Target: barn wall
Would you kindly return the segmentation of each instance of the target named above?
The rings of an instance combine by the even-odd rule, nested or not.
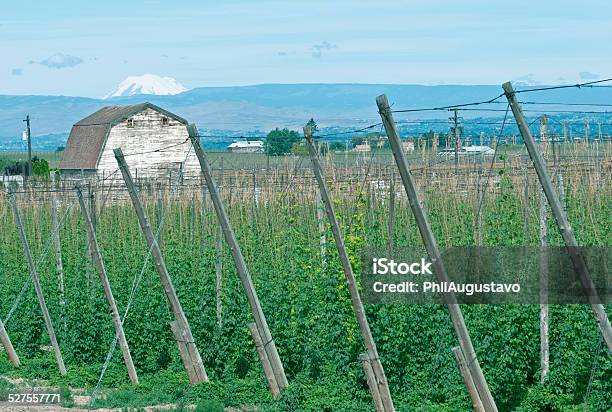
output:
[[[167,179],[171,176],[177,176],[180,166],[189,152],[183,171],[185,178],[195,178],[200,176],[199,164],[189,141],[185,143],[169,148],[170,146],[182,143],[189,137],[186,126],[169,117],[168,127],[162,125],[163,114],[151,109],[148,109],[133,116],[134,127],[128,127],[125,121],[113,127],[110,132],[98,165],[98,176],[101,180],[103,175],[106,178],[117,170],[118,166],[113,153],[113,149],[120,147],[126,157],[127,162],[133,176],[137,173],[138,177],[160,179]],[[135,154],[163,148],[167,149],[161,152],[141,154]],[[121,173],[116,171],[114,178],[121,180]]]

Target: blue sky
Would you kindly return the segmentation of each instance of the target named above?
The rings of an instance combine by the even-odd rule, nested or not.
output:
[[[453,1],[295,1],[241,0],[219,1],[50,1],[4,0],[0,16],[0,94],[45,94],[102,97],[127,76],[149,73],[173,77],[187,87],[240,85],[264,83],[334,83],[499,84],[504,81],[520,79],[544,83],[574,82],[610,76],[612,72],[612,1],[496,1],[475,0]]]

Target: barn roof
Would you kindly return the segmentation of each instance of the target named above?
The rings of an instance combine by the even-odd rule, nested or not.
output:
[[[72,128],[64,151],[62,160],[60,164],[60,169],[96,169],[98,160],[104,148],[109,133],[112,127],[136,114],[147,109],[152,109],[178,121],[186,125],[189,123],[186,120],[153,104],[148,102],[138,104],[125,106],[110,106],[104,107],[74,124]]]

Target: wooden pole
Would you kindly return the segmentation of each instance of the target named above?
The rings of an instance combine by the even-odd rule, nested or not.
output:
[[[547,249],[548,245],[547,232],[547,204],[544,192],[540,191],[540,199],[539,220],[540,228],[539,235],[540,245],[539,260],[540,282],[540,333],[541,383],[544,383],[549,371],[549,308],[547,302],[548,278],[548,253]]]
[[[529,193],[529,172],[527,163],[525,163],[524,186],[524,196],[523,219],[523,227],[524,241],[527,245],[529,241],[529,215],[530,207],[529,209],[530,204]]]
[[[222,320],[222,296],[223,270],[223,249],[222,245],[223,239],[223,235],[221,225],[218,225],[216,230],[215,243],[216,254],[215,271],[216,275],[215,282],[216,308],[217,324],[220,329],[223,323]]]
[[[457,363],[464,383],[468,391],[475,412],[484,412],[485,410],[481,400],[478,393],[477,389],[462,352],[460,346],[455,346],[457,347],[452,348]]]
[[[19,357],[15,351],[4,325],[0,319],[0,341],[5,349],[7,353],[10,362],[15,368],[19,367],[20,363]]]
[[[327,243],[325,231],[324,212],[324,207],[323,203],[321,199],[320,191],[317,191],[315,200],[316,204],[316,215],[319,233],[320,237],[319,241],[322,266],[325,266],[327,262]]]
[[[377,348],[374,340],[365,314],[365,310],[360,296],[350,260],[345,247],[339,224],[337,220],[331,199],[316,152],[312,139],[312,131],[309,126],[305,126],[304,132],[310,157],[312,162],[313,170],[316,179],[318,183],[321,195],[325,205],[328,218],[330,222],[332,231],[351,297],[351,301],[372,366],[377,379],[381,399],[386,412],[394,411],[395,409],[388,386],[386,376],[378,355]],[[373,393],[373,397],[377,396]]]
[[[128,372],[130,380],[134,385],[138,385],[139,381],[137,375],[132,359],[128,344],[125,336],[121,319],[119,313],[112,291],[106,272],[102,256],[99,247],[92,220],[91,220],[88,209],[85,203],[81,189],[77,186],[76,190],[79,202],[82,212],[86,229],[92,250],[92,255],[94,264],[101,280],[105,296],[107,300],[112,320],[118,340]]]
[[[223,273],[223,259],[224,255],[223,248],[223,232],[220,224],[218,222],[215,233],[215,251],[216,255],[215,268],[215,286],[216,308],[217,324],[220,329],[223,325],[222,314],[222,295]],[[220,164],[219,183],[222,191],[224,187],[224,175],[223,158],[221,158]]]
[[[14,193],[10,193],[10,202],[14,216],[15,222],[18,228],[21,243],[25,253],[30,271],[31,276],[42,313],[58,365],[61,376],[66,375],[66,370],[63,359],[49,312],[45,301],[43,292],[30,249],[24,227],[21,221]]]
[[[60,299],[59,303],[60,303],[62,314],[63,337],[67,332],[67,324],[65,318],[65,291],[63,267],[63,262],[61,250],[60,227],[58,219],[58,205],[57,196],[54,190],[51,190],[51,212],[52,234],[52,238],[56,259],[56,265],[58,276]],[[53,189],[58,188],[57,176],[57,172],[53,172]]]
[[[187,344],[187,351],[180,352],[184,366],[190,379],[190,383],[208,382],[208,378],[192,334],[190,327],[179,300],[166,267],[164,259],[158,244],[148,222],[136,188],[133,181],[128,167],[126,163],[121,148],[114,149],[114,154],[122,174],[139,221],[140,226],[149,248],[163,287],[172,311],[176,320],[176,330],[179,333],[175,335],[178,345],[182,342]]]
[[[390,180],[389,201],[388,231],[388,251],[390,259],[393,255],[394,236],[395,230],[395,199],[396,195],[395,190],[395,174],[392,172]]]
[[[547,303],[549,278],[548,267],[548,237],[547,232],[548,218],[546,197],[544,191],[540,189],[539,194],[539,243],[540,247],[539,252],[540,300],[540,350],[541,370],[540,383],[544,383],[549,371],[549,308]],[[549,147],[548,128],[548,118],[544,113],[540,118],[540,150],[544,160]],[[550,142],[553,153],[554,168],[557,169],[557,157],[554,142]]]
[[[380,95],[376,100],[383,123],[403,182],[410,205],[426,249],[439,282],[450,282],[426,214],[422,209],[415,183],[409,169],[407,160],[401,148],[401,143],[386,95]],[[478,361],[475,351],[460,308],[453,293],[444,293],[443,297],[448,307],[452,322],[463,353],[466,358],[469,370],[474,380],[486,411],[497,411],[496,405]]]
[[[579,276],[595,317],[609,350],[612,351],[612,328],[606,312],[596,291],[584,259],[579,249],[578,244],[562,206],[553,187],[541,154],[537,148],[517,99],[511,83],[507,82],[502,86],[530,156],[541,184],[566,246],[574,267]]]
[[[217,217],[220,224],[234,262],[251,308],[254,319],[263,342],[280,390],[286,388],[288,384],[283,365],[270,331],[254,286],[239,245],[237,241],[232,227],[226,214],[224,206],[216,185],[213,179],[210,167],[200,143],[196,125],[192,124],[188,126],[189,136],[206,182],[208,190],[211,196]]]
[[[374,372],[369,358],[367,353],[362,353],[359,357],[362,363],[368,386],[372,395],[373,401],[377,412],[386,412],[381,398],[380,393]]]
[[[248,325],[252,335],[259,358],[262,364],[265,376],[269,386],[269,388],[273,398],[275,398],[280,394],[280,390],[272,367],[268,357],[260,334],[257,328],[256,323],[253,322]]]

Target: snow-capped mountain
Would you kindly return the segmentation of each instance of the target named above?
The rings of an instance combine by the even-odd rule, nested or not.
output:
[[[137,95],[141,94],[156,95],[173,95],[181,93],[188,90],[188,89],[181,84],[175,79],[170,77],[163,77],[152,74],[145,74],[141,76],[131,76],[122,81],[113,91],[105,96],[104,99],[115,97]]]

